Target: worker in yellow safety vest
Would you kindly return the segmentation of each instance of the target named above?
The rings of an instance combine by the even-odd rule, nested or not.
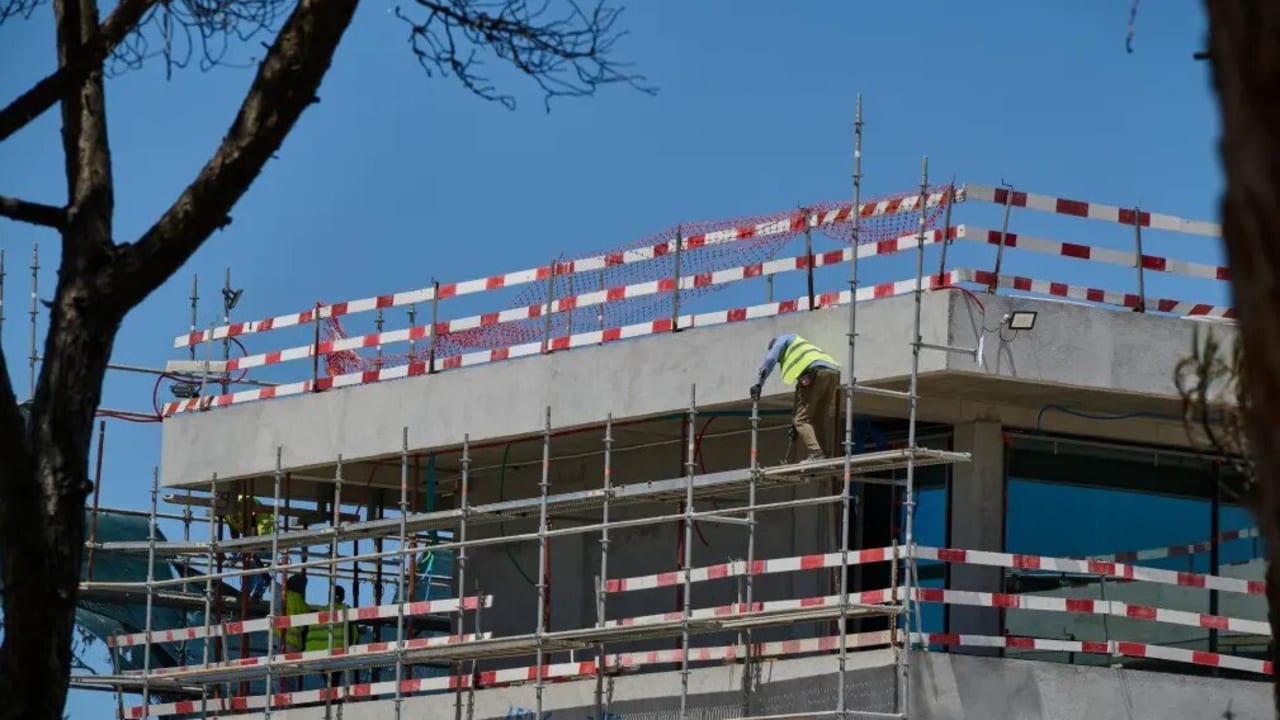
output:
[[[827,438],[828,418],[839,390],[840,367],[830,355],[798,335],[784,334],[770,340],[767,353],[759,369],[757,381],[749,390],[753,400],[759,399],[763,385],[775,366],[780,366],[783,383],[795,386],[793,428],[809,452],[806,461],[820,460],[825,457],[820,438]]]
[[[233,538],[257,535],[259,537],[271,535],[276,528],[276,516],[250,495],[239,494],[225,516]],[[270,575],[265,574],[245,576],[246,590],[254,601],[261,599],[270,583]],[[257,553],[247,552],[241,556],[246,569],[263,568],[264,564]]]
[[[289,577],[285,584],[283,614],[287,616],[301,615],[314,611],[306,602],[305,597],[307,578],[305,574],[299,573]],[[282,652],[300,652],[305,650],[308,625],[292,626],[283,629],[281,633],[282,647]]]
[[[309,652],[314,651],[343,650],[351,644],[355,643],[357,638],[354,626],[345,620],[344,611],[349,609],[345,602],[345,589],[341,586],[334,586],[332,608],[335,617],[340,619],[335,622],[332,617],[328,623],[319,623],[308,626],[305,641],[305,649]],[[321,673],[321,677],[331,687],[336,687],[339,683],[339,672]],[[313,611],[324,612],[329,610],[328,604],[313,608]]]

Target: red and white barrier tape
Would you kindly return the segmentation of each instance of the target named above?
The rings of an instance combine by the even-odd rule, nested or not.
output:
[[[429,371],[425,362],[412,362],[401,366],[340,375],[214,396],[203,396],[167,403],[162,411],[165,416],[279,397],[425,375]],[[682,316],[678,320],[681,329],[703,327],[791,313],[807,309],[808,296],[791,300]],[[545,350],[559,351],[648,335],[671,332],[673,325],[670,317],[616,328],[590,331],[552,338]],[[447,370],[544,353],[543,343],[537,341],[508,347],[474,352],[437,359],[437,369]],[[913,278],[858,288],[858,302],[905,294],[914,290],[917,281]],[[968,271],[957,270],[923,279],[925,289],[938,289],[966,280],[969,275]],[[819,308],[848,303],[849,291],[815,294],[814,306]]]
[[[437,336],[545,316],[548,312],[555,313],[672,291],[676,282],[669,278],[587,292],[557,299],[549,306],[544,303],[438,322],[434,325]],[[326,341],[227,360],[227,372],[309,358],[317,354],[324,355],[334,352],[370,348],[393,343],[427,340],[431,333],[429,325]],[[806,270],[809,266],[807,256],[796,256],[682,277],[679,284],[681,291],[722,285],[767,275]],[[915,247],[919,239],[918,233],[859,246],[858,255],[860,259],[896,253]],[[814,268],[848,262],[851,252],[846,248],[813,255]],[[933,244],[941,241],[943,230],[926,232],[924,244]]]
[[[153,676],[161,676],[216,669],[229,669],[316,660],[335,657],[347,657],[394,652],[397,644],[393,642],[376,642],[341,648],[294,652],[278,652],[271,656],[259,656],[242,658],[221,662],[166,667],[153,671]],[[422,638],[411,638],[404,643],[405,651],[451,645],[492,637],[490,632],[480,634],[444,635]],[[142,671],[133,671],[126,674],[143,675]]]
[[[980,185],[966,184],[964,188],[966,197],[971,200],[990,202],[1001,205],[1008,204],[1013,207],[1020,207],[1046,212],[1111,222],[1133,227],[1136,219],[1142,227],[1210,237],[1221,237],[1221,227],[1215,223],[1186,219],[1170,215],[1138,211],[1136,218],[1134,209],[1018,191],[1011,191],[1007,189]]]
[[[1090,560],[1110,560],[1124,562],[1155,560],[1187,556],[1209,552],[1216,543],[1244,539],[1253,539],[1261,537],[1258,528],[1254,527],[1222,532],[1218,536],[1218,541],[1206,541],[1192,544],[1168,546],[1136,551],[1130,551],[1106,555],[1089,556]]]
[[[1142,305],[1148,310],[1187,316],[1194,316],[1230,319],[1235,317],[1234,308],[1160,298],[1146,298],[1142,304],[1138,295],[1134,294],[1040,280],[1019,276],[1001,275],[997,277],[992,272],[979,270],[971,273],[970,282],[989,286],[994,280],[997,287],[1129,308],[1135,308]]]
[[[939,548],[916,546],[916,559],[1026,570],[1032,570],[1102,576],[1119,579],[1254,595],[1265,595],[1265,582],[1135,566],[1106,560],[1076,559],[986,551]],[[745,560],[690,569],[692,583],[746,575],[758,575],[840,567],[842,562],[840,552],[753,561],[749,572]],[[684,583],[684,574],[681,570],[642,576],[607,580],[606,592],[617,593],[676,586]],[[893,548],[886,547],[849,552],[849,566],[889,561],[893,558]],[[904,550],[899,547],[899,557],[905,557]]]
[[[999,648],[1026,651],[1066,652],[1155,659],[1269,675],[1273,672],[1272,663],[1222,654],[1127,641],[1078,641],[1009,636],[991,636],[939,633],[924,634],[910,633],[912,642],[930,645]],[[407,693],[491,687],[538,680],[535,666],[482,673],[473,681],[469,675],[403,681],[402,692]],[[283,708],[319,702],[367,698],[396,692],[394,680],[309,691],[273,694],[272,707]],[[836,651],[840,644],[839,636],[820,637],[752,644],[750,656],[757,659],[782,657]],[[635,669],[642,666],[681,663],[685,652],[680,649],[663,650],[607,655],[605,664],[606,672]],[[200,712],[201,701],[193,700],[126,708],[126,718],[138,718]],[[594,677],[599,669],[596,662],[587,661],[544,666],[543,681],[561,681]],[[734,662],[747,657],[745,645],[689,648],[688,655],[690,662]],[[212,698],[206,702],[209,710],[242,711],[266,707],[266,696],[242,696],[224,699]],[[846,648],[857,649],[888,645],[891,640],[888,630],[846,635]]]
[[[257,321],[240,322],[176,336],[174,348],[182,348],[208,341],[240,336],[309,323],[322,319],[378,309],[428,302],[438,297],[433,287],[328,305]],[[818,213],[797,212],[781,218],[694,235],[682,240],[682,250],[689,250],[741,240],[802,232],[807,227],[819,227],[847,221],[851,214],[847,206]],[[673,239],[651,246],[555,263],[556,276],[599,270],[608,267],[649,260],[674,252],[677,240]],[[546,280],[551,276],[552,267],[547,265],[468,281],[440,285],[438,298],[443,299]],[[919,194],[913,194],[862,204],[859,217],[873,217],[913,211],[919,206]],[[942,191],[927,195],[926,207],[934,207],[945,203],[948,192]]]
[[[935,633],[922,636],[912,633],[912,641],[934,645],[1004,648],[1008,649],[1095,654],[1164,660],[1201,666],[1230,669],[1267,675],[1271,675],[1273,671],[1272,662],[1239,657],[1230,655],[1136,642],[1120,641],[1078,641],[1034,638],[1013,636],[988,636]]]
[[[1130,604],[1123,602],[1078,598],[921,588],[914,588],[913,597],[917,602],[1100,615],[1202,628],[1269,636],[1270,628],[1267,622]],[[730,617],[756,613],[775,612],[805,608],[832,607],[839,605],[839,595],[832,595],[761,602],[741,603],[691,610],[690,620]],[[905,587],[850,593],[849,602],[859,606],[877,605],[893,602],[905,594]],[[606,621],[607,626],[632,626],[681,620],[684,614],[679,611]]]
[[[210,637],[232,636],[252,632],[266,631],[270,628],[284,629],[311,625],[393,618],[400,614],[401,608],[399,604],[353,608],[331,612],[327,610],[243,621],[237,621],[215,625],[152,631],[136,633],[107,637],[109,647],[179,642]],[[404,603],[403,610],[405,617],[458,611],[460,602],[458,598]],[[487,608],[492,606],[492,595],[463,597],[461,604],[464,611],[474,610],[482,605]]]
[[[165,416],[287,396],[424,375],[428,373],[427,363],[412,362],[396,367],[351,373],[213,396],[202,396],[167,403],[162,410]],[[670,332],[673,326],[670,317],[652,321],[552,338],[546,349],[541,341],[457,355],[438,359],[437,370],[447,370],[586,346],[597,345],[618,340]],[[1003,288],[1131,308],[1139,306],[1138,295],[1006,275],[996,276],[988,271],[959,269],[924,278],[925,289],[934,290],[968,282],[986,285],[994,283]],[[680,329],[703,327],[785,314],[807,309],[807,296],[793,300],[680,316]],[[1233,308],[1159,298],[1146,298],[1146,309],[1188,316],[1234,318]],[[858,288],[858,301],[891,297],[912,292],[917,281],[913,278]],[[817,309],[848,303],[848,291],[815,294],[814,304]]]
[[[1003,244],[1008,247],[1071,258],[1101,262],[1134,268],[1138,258],[1137,253],[1027,236],[1009,232],[1004,234]],[[1179,260],[1154,255],[1142,254],[1142,266],[1146,270],[1213,280],[1230,281],[1230,272],[1227,267]],[[1000,231],[963,225],[956,227],[956,237],[996,245],[1001,245],[1002,235]]]

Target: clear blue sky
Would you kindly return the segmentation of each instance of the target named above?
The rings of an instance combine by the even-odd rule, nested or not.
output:
[[[929,154],[935,178],[996,184],[1005,179],[1027,189],[1213,219],[1222,183],[1215,147],[1218,124],[1206,65],[1190,58],[1203,45],[1205,18],[1198,2],[1177,0],[1142,5],[1133,55],[1124,53],[1129,1],[951,2],[885,3],[643,0],[630,2],[622,21],[630,33],[617,50],[661,90],[655,98],[615,86],[590,99],[558,101],[547,115],[529,84],[493,67],[495,79],[521,99],[515,113],[475,98],[452,80],[426,77],[408,51],[405,29],[385,1],[363,5],[312,108],[233,214],[234,224],[214,236],[183,271],[129,316],[116,342],[115,361],[156,366],[175,355],[169,344],[187,325],[191,272],[201,273],[204,323],[212,319],[212,289],[229,263],[244,294],[241,318],[260,317],[333,301],[422,286],[433,277],[457,280],[544,263],[549,256],[612,248],[682,221],[758,214],[848,196],[854,94],[865,96],[867,128],[865,169],[869,195],[908,189],[918,182],[919,156]],[[134,240],[187,183],[217,144],[252,76],[248,69],[180,70],[167,82],[161,63],[110,81],[107,92],[115,167],[118,240]],[[51,233],[0,219],[0,244],[9,254],[3,344],[20,395],[25,395],[30,243],[42,240],[42,296],[47,297],[55,278],[57,241]],[[49,113],[0,147],[0,192],[57,204],[64,199],[56,113]],[[103,502],[143,508],[152,465],[158,461],[158,428],[111,424]],[[0,98],[12,97],[54,67],[53,33],[47,10],[0,29]],[[112,374],[104,396],[109,407],[139,410],[150,406],[151,380]],[[1183,239],[1192,256],[1215,257],[1212,242]],[[71,717],[97,715],[87,699],[74,699]]]

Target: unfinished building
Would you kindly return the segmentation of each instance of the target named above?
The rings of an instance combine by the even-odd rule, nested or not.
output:
[[[1164,285],[1194,293],[1229,279],[1224,267],[1148,252],[1162,238],[1212,248],[1218,226],[1175,216],[975,184],[932,186],[864,202],[856,167],[854,199],[735,222],[682,226],[609,253],[552,261],[535,268],[242,322],[192,327],[175,340],[179,398],[164,407],[163,449],[148,539],[89,539],[98,558],[148,558],[146,580],[85,576],[85,593],[127,594],[146,609],[110,637],[116,673],[77,682],[114,690],[123,718],[257,715],[295,718],[694,717],[1089,718],[1263,716],[1271,706],[1261,551],[1248,514],[1222,491],[1234,465],[1189,443],[1173,378],[1202,322],[1231,335],[1229,307],[1160,297],[1149,289],[1185,277],[1205,285]],[[792,397],[775,377],[757,402],[747,395],[769,338],[798,333],[841,360],[843,388],[822,441],[831,459],[803,463],[789,436]],[[1015,232],[1036,215],[1098,244],[1042,239]],[[164,515],[184,520],[184,540],[160,538],[153,529]],[[725,307],[724,297],[764,291],[766,302]],[[1073,275],[1124,283],[1117,291],[1063,280]],[[1010,272],[1020,256],[1044,271],[1037,279]],[[962,222],[986,206],[993,230]],[[394,308],[407,310],[408,327],[385,329]],[[982,267],[962,265],[965,249],[984,251]],[[307,605],[284,602],[284,587],[298,591]]]

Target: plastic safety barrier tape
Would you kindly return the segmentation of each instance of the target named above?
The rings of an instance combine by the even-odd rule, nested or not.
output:
[[[676,285],[674,279],[668,278],[587,292],[557,299],[549,305],[543,303],[437,322],[434,329],[437,336],[512,322],[543,317],[548,313],[557,313],[655,294],[672,292]],[[342,351],[370,348],[393,343],[427,340],[432,334],[428,325],[325,341],[229,359],[225,365],[228,372],[282,363]],[[716,286],[773,274],[806,270],[809,265],[808,256],[796,256],[682,277],[678,287],[683,290]],[[894,239],[863,245],[858,248],[860,259],[896,253],[915,247],[919,240],[919,234],[911,234]],[[849,262],[850,250],[846,248],[813,255],[814,268]],[[927,231],[924,238],[925,245],[940,242],[943,230]]]
[[[127,647],[137,645],[180,642],[208,637],[228,636],[268,630],[269,628],[282,629],[311,625],[393,618],[401,613],[401,604],[353,608],[331,612],[327,610],[211,625],[207,628],[203,626],[152,631],[112,636],[107,639],[108,647]],[[465,611],[492,607],[492,595],[455,598],[405,603],[402,610],[405,617],[456,611],[461,607]]]
[[[321,319],[442,299],[545,280],[554,272],[559,276],[648,260],[674,252],[677,238],[647,247],[615,252],[548,265],[461,282],[440,285],[438,295],[433,287],[332,304],[322,305],[302,311],[256,321],[240,322],[187,333],[176,337],[172,346],[182,348],[208,341],[240,336],[311,323]],[[801,232],[807,227],[819,227],[847,221],[851,214],[849,206],[818,213],[797,212],[785,217],[690,236],[682,240],[681,249],[687,250],[748,239]],[[873,217],[913,211],[919,207],[919,193],[861,204],[859,217]],[[945,202],[948,192],[929,193],[925,207],[935,207]],[[957,202],[964,197],[957,190]]]
[[[393,652],[397,650],[397,642],[375,642],[330,650],[326,649],[297,652],[276,652],[273,657],[261,656],[241,658],[229,661],[167,667],[154,670],[152,676],[163,676],[201,670],[263,666],[273,664],[316,660],[334,657],[346,657]],[[450,645],[491,637],[492,633],[471,634],[459,635],[443,635],[424,638],[411,638],[404,643],[404,651]],[[126,674],[142,675],[142,671],[133,671]]]
[[[1129,641],[1081,641],[1035,638],[1015,636],[988,636],[938,633],[921,635],[912,633],[913,641],[939,645],[984,647],[1059,652],[1068,652],[1157,659],[1208,667],[1223,668],[1268,675],[1273,674],[1273,667],[1271,662],[1223,654]]]
[[[1018,207],[1058,214],[1105,221],[1131,226],[1137,224],[1142,227],[1210,237],[1221,237],[1221,228],[1218,224],[1150,212],[1052,196],[980,185],[966,184],[965,188],[968,199]]]
[[[203,396],[167,403],[162,410],[165,416],[261,400],[429,374],[425,362],[413,362],[402,366],[346,374],[213,396]],[[552,338],[547,347],[540,341],[452,356],[438,359],[437,369],[447,370],[533,355],[672,331],[673,323],[670,317],[626,326],[590,331]],[[677,321],[681,329],[709,326],[797,312],[808,308],[808,300],[806,296],[795,299],[744,307],[681,316]],[[858,301],[890,297],[914,291],[917,282],[914,278],[858,288]],[[925,289],[946,287],[969,278],[968,271],[955,270],[943,275],[926,277],[923,282]],[[849,303],[849,291],[814,294],[814,307],[821,308]]]
[[[1212,540],[1189,544],[1168,546],[1135,551],[1129,551],[1112,554],[1090,556],[1089,559],[1128,562],[1143,560],[1155,560],[1188,556],[1209,552],[1216,543],[1244,539],[1253,539],[1261,537],[1257,527],[1241,529],[1226,531],[1219,534],[1216,542]]]
[[[917,559],[1018,569],[1080,574],[1253,595],[1265,595],[1265,582],[1261,581],[1136,566],[1106,560],[1074,559],[1046,556],[917,546],[915,553]],[[752,561],[749,572],[747,561],[737,561],[690,569],[690,581],[695,583],[737,576],[792,572],[841,567],[842,553],[834,552]],[[634,577],[608,579],[605,590],[611,593],[626,592],[675,586],[684,583],[684,574],[681,570]],[[848,564],[855,565],[889,561],[894,557],[893,548],[886,547],[849,551]],[[904,551],[899,547],[898,556],[905,557]]]
[[[1087,287],[1011,275],[996,275],[988,271],[977,270],[972,272],[971,281],[983,285],[993,284],[1003,288],[1129,308],[1143,307],[1148,310],[1181,315],[1231,319],[1235,317],[1234,308],[1162,298],[1148,298],[1144,301],[1136,294]]]
[[[1270,628],[1267,622],[1130,604],[1122,602],[1077,598],[921,588],[914,588],[911,596],[918,602],[1101,615],[1187,626],[1269,636]],[[736,616],[750,613],[773,612],[793,609],[838,606],[840,599],[837,595],[760,602],[742,603],[692,610],[690,620]],[[905,595],[905,587],[851,593],[848,597],[850,603],[861,606],[889,603]],[[606,626],[630,626],[684,619],[683,612],[668,612],[607,621]]]
[[[911,642],[932,645],[999,648],[1026,651],[1068,652],[1155,659],[1269,675],[1273,673],[1272,662],[1223,654],[1128,641],[1080,641],[1011,636],[993,636],[943,633],[910,633]],[[491,687],[537,680],[536,666],[468,675],[402,681],[402,692],[407,693]],[[272,694],[273,708],[283,708],[322,702],[369,698],[395,692],[395,681]],[[754,658],[773,658],[836,651],[840,645],[840,636],[819,637],[752,644],[750,655]],[[607,655],[605,659],[605,672],[635,669],[648,665],[672,664],[683,661],[683,649],[670,649]],[[594,661],[543,666],[542,680],[559,681],[596,677],[599,667]],[[184,701],[126,708],[126,718],[196,713],[201,710],[201,700]],[[748,656],[744,645],[689,648],[688,655],[691,662],[735,662]],[[264,708],[266,704],[266,695],[208,699],[207,708],[214,711],[240,711]],[[888,645],[892,640],[888,630],[846,635],[846,647],[853,649]]]
[[[1135,268],[1138,258],[1137,253],[1041,238],[965,225],[956,227],[956,237],[990,244],[1077,259],[1101,262]],[[1189,277],[1225,281],[1231,280],[1229,267],[1180,260],[1143,253],[1142,266],[1144,270],[1182,275]]]

